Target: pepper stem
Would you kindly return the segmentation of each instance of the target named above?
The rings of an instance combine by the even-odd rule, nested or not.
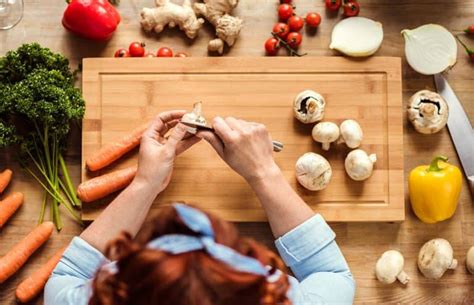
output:
[[[438,162],[440,161],[447,162],[448,160],[448,158],[444,156],[436,156],[432,161],[430,164],[429,168],[426,170],[429,172],[436,171],[440,171],[443,170],[439,167]]]

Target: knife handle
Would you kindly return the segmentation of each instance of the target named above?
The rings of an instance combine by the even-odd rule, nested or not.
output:
[[[469,176],[467,177],[468,183],[470,190],[472,198],[474,199],[474,174],[473,176]],[[474,203],[474,200],[473,201]]]

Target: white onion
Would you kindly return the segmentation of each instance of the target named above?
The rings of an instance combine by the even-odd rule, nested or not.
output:
[[[372,55],[379,49],[383,39],[383,33],[382,24],[367,18],[361,17],[352,17],[350,18],[344,19],[334,26],[332,33],[330,49],[335,49],[349,56],[360,57]]]
[[[456,64],[457,46],[455,38],[448,30],[441,26],[436,24],[427,24],[411,30],[406,29],[401,32],[405,40],[405,55],[410,66],[416,71],[422,74],[431,75],[439,73]]]

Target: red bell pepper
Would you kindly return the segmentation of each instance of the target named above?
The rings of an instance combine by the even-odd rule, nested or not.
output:
[[[78,35],[89,39],[98,40],[106,40],[110,39],[121,20],[120,15],[116,9],[106,0],[72,0],[67,7],[63,16],[62,23],[65,28]]]

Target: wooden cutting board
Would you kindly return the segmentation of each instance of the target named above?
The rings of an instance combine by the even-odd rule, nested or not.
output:
[[[202,58],[92,58],[83,60],[83,92],[87,105],[86,115],[83,121],[82,163],[102,145],[116,140],[161,111],[175,109],[191,109],[194,102],[202,100],[204,114],[210,121],[215,115],[232,116],[266,124],[273,138],[286,144],[284,150],[275,154],[275,159],[290,184],[314,210],[320,213],[329,221],[404,221],[403,131],[402,126],[401,74],[401,59],[391,57],[373,57],[361,60],[353,60],[342,57],[259,58]],[[265,215],[249,186],[221,160],[208,144],[203,141],[177,158],[172,181],[167,189],[156,199],[153,209],[178,201],[191,203],[232,221],[265,221]],[[361,148],[370,153],[376,153],[378,159],[372,177],[364,182],[353,182],[344,172],[344,158],[350,150],[342,143],[326,152],[311,137],[312,124],[305,125],[293,118],[292,107],[293,99],[301,90],[311,89],[323,95],[327,104],[324,120],[340,123],[345,119],[356,119],[365,133]],[[310,151],[318,153],[328,158],[333,170],[332,181],[324,191],[312,192],[300,187],[295,179],[294,166],[299,156]],[[82,177],[83,181],[99,174],[136,164],[138,151],[134,151],[110,167],[97,173],[88,173],[83,166]],[[94,220],[113,196],[99,202],[83,205],[83,220]],[[129,202],[131,209],[135,203]]]

